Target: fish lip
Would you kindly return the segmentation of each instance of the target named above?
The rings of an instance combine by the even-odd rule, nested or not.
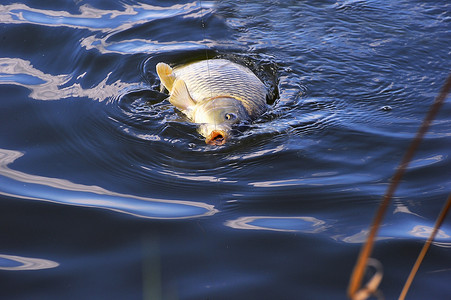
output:
[[[205,140],[206,144],[219,146],[225,144],[227,140],[227,136],[228,137],[225,131],[221,130],[213,130],[206,138]]]

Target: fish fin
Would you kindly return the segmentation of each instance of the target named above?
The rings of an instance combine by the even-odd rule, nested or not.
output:
[[[170,93],[172,90],[175,79],[174,75],[172,73],[172,69],[168,64],[161,62],[156,65],[156,70],[161,82],[160,88],[160,92],[163,92],[165,87]]]
[[[169,98],[170,103],[172,104],[179,109],[183,111],[186,111],[193,107],[196,103],[195,102],[191,97],[184,81],[180,79],[177,79],[174,84],[173,87],[172,91]]]

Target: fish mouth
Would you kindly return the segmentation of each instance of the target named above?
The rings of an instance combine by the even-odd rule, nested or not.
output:
[[[205,140],[206,143],[210,145],[221,145],[225,144],[227,137],[227,135],[225,131],[221,130],[213,130],[207,137]]]

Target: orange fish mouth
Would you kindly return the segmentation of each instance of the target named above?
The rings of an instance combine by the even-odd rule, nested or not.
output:
[[[213,130],[208,136],[205,141],[207,144],[214,145],[221,145],[225,144],[227,135],[226,134],[223,130]]]

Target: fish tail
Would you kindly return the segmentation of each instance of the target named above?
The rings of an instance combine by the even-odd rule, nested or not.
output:
[[[172,91],[173,86],[175,79],[175,78],[172,73],[172,69],[168,64],[161,62],[156,65],[156,70],[161,82],[161,84],[160,91],[164,91],[164,87],[165,88],[170,92]]]

